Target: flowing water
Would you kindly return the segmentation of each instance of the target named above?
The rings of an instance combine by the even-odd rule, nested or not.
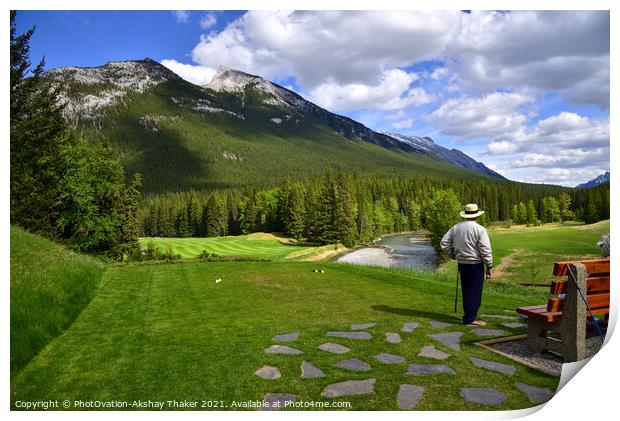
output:
[[[439,260],[438,254],[427,239],[425,233],[417,232],[411,233],[385,236],[374,243],[377,247],[369,247],[357,250],[344,255],[337,259],[338,262],[387,267],[413,268],[415,269],[436,270]]]

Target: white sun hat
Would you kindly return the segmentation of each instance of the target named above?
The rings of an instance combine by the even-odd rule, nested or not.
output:
[[[480,211],[477,204],[467,204],[464,209],[465,210],[460,212],[460,216],[467,219],[472,218],[476,218],[480,216],[486,212],[484,211]]]

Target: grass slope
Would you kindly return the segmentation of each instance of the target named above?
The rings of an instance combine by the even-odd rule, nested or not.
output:
[[[601,257],[601,250],[596,244],[604,234],[610,234],[610,224],[608,220],[589,225],[566,226],[559,224],[550,224],[539,227],[531,227],[517,226],[507,230],[500,229],[488,231],[494,252],[494,260],[497,271],[496,281],[521,284],[531,283],[548,285],[553,278],[552,274],[553,264],[557,261],[576,260]]]
[[[10,278],[11,376],[23,367],[53,339],[62,333],[75,319],[92,298],[100,282],[104,269],[101,263],[92,258],[74,253],[50,241],[29,233],[17,227],[10,227],[10,262],[11,274]]]
[[[249,235],[201,238],[172,238],[146,237],[140,239],[141,246],[145,247],[150,240],[164,252],[169,249],[175,254],[179,254],[184,258],[196,258],[203,250],[222,256],[250,256],[273,260],[284,260],[289,254],[297,252],[302,254],[309,253],[314,247],[292,244],[286,244],[275,236],[268,234],[254,233]]]
[[[11,381],[12,405],[17,400],[137,400],[217,400],[228,406],[233,401],[261,400],[267,392],[294,393],[303,401],[327,400],[319,396],[327,384],[352,379],[377,378],[375,394],[341,399],[351,401],[353,409],[396,409],[396,395],[400,384],[410,382],[427,388],[417,410],[466,410],[489,409],[478,405],[465,403],[459,394],[459,387],[496,387],[509,397],[498,409],[526,408],[533,405],[515,386],[516,381],[556,389],[558,380],[522,366],[475,345],[478,339],[469,329],[458,324],[452,309],[453,280],[441,273],[437,274],[323,263],[326,274],[313,273],[314,263],[193,263],[121,266],[108,269],[99,292],[70,328],[42,352]],[[437,363],[416,355],[422,346],[431,344],[453,355],[445,362],[457,372],[457,376],[444,375],[409,377],[404,375],[405,365],[386,365],[371,357],[385,351],[404,356],[408,362]],[[499,314],[505,309],[536,302],[539,298],[521,287],[522,293],[510,295],[487,289],[481,312]],[[456,323],[446,331],[463,331],[462,352],[455,352],[428,338],[430,320]],[[377,322],[371,341],[351,341],[324,337],[327,330],[347,330],[351,323]],[[291,345],[303,351],[303,356],[271,355],[264,353],[275,334],[300,331],[301,338]],[[519,370],[511,377],[475,367],[466,357],[473,356],[516,365]],[[331,367],[342,358],[359,358],[372,365],[372,372],[354,373]],[[419,321],[421,326],[410,334],[402,333],[403,343],[391,345],[385,341],[384,332],[398,332],[404,322]],[[320,379],[300,379],[300,365],[305,359],[326,371],[328,377]],[[353,351],[341,357],[318,350],[316,346],[326,342],[338,342],[350,347]],[[257,377],[254,372],[263,365],[278,366],[283,375],[280,379],[269,381]],[[500,320],[489,322],[489,328],[499,327]],[[222,283],[214,284],[213,278],[222,278]]]

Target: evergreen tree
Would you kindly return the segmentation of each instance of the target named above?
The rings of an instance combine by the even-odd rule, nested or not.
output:
[[[538,218],[537,211],[533,200],[529,200],[528,202],[527,209],[527,222],[529,225],[533,225],[537,224]]]
[[[68,169],[67,149],[74,144],[74,140],[69,134],[67,125],[62,115],[62,108],[57,100],[57,91],[49,89],[42,77],[44,70],[44,59],[33,69],[29,57],[30,39],[34,32],[34,27],[22,35],[16,35],[15,19],[16,15],[15,11],[11,11],[10,18],[10,210],[11,222],[31,231],[50,237],[57,236],[57,222],[62,212],[60,184]]]

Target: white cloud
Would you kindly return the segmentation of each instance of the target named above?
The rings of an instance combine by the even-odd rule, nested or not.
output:
[[[200,27],[203,29],[208,29],[212,27],[217,23],[217,19],[215,15],[210,12],[203,14],[199,22]]]
[[[173,12],[174,15],[176,19],[177,23],[187,23],[189,19],[190,13],[189,11],[183,10],[178,10]]]
[[[421,88],[410,88],[411,84],[418,78],[415,74],[396,69],[385,71],[380,82],[376,85],[359,83],[341,84],[331,81],[322,84],[312,89],[308,94],[309,98],[319,105],[332,111],[337,111],[357,110],[369,108],[383,110],[391,110],[402,109],[412,105],[420,105],[432,102],[435,98],[427,93]]]
[[[377,84],[382,79],[385,69],[408,66],[418,61],[434,58],[442,51],[460,22],[460,12],[370,11],[251,11],[232,23],[222,32],[201,38],[192,55],[194,61],[205,66],[216,67],[220,64],[269,78],[283,77],[293,74],[305,89],[309,90],[330,80],[337,85],[358,84]]]
[[[205,85],[209,83],[215,74],[217,69],[180,63],[175,60],[167,59],[161,61],[161,64],[169,69],[184,79],[192,83],[199,85]]]
[[[595,104],[605,109],[609,108],[609,68],[610,24],[608,11],[549,11],[497,12],[475,12],[463,14],[460,34],[447,46],[446,55],[452,58],[447,64],[458,74],[462,87],[476,92],[493,91],[498,88],[531,88],[551,92],[557,92],[570,101]]]
[[[397,129],[404,129],[409,128],[413,126],[413,120],[412,118],[408,118],[408,119],[393,123],[392,126],[393,127]]]
[[[513,133],[521,128],[528,118],[518,110],[519,108],[532,102],[532,98],[527,95],[516,93],[505,93],[497,92],[480,97],[465,97],[450,99],[446,101],[436,110],[426,117],[426,121],[441,129],[443,134],[466,140],[497,138],[507,133]]]

